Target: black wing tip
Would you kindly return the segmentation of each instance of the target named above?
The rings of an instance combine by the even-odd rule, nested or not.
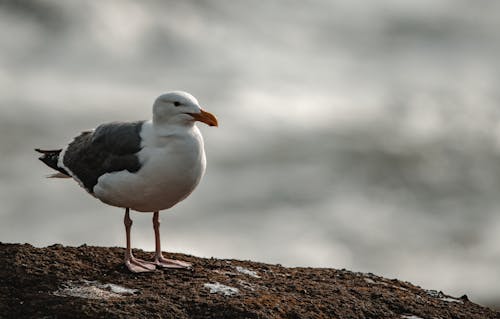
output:
[[[44,154],[38,158],[41,161],[51,168],[58,171],[64,175],[70,177],[70,176],[65,169],[58,166],[58,162],[60,153],[61,153],[62,149],[49,150],[45,150],[37,148],[33,149],[38,153]],[[56,177],[55,175],[51,177]]]
[[[58,153],[62,151],[62,149],[46,150],[41,149],[39,148],[35,148],[34,150],[39,153],[46,154],[54,153]]]

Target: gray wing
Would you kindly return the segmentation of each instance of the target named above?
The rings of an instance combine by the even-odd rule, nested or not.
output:
[[[138,121],[136,122],[115,122],[101,125],[93,131],[84,132],[73,140],[68,146],[64,154],[63,163],[65,167],[71,171],[72,175],[76,177],[90,193],[93,193],[93,189],[96,184],[99,177],[106,173],[126,170],[130,172],[135,172],[139,170],[141,166],[137,154],[141,149],[141,141],[140,132],[144,121]]]

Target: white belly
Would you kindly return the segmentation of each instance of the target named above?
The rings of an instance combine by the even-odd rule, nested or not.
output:
[[[140,162],[144,163],[138,172],[132,173],[125,171],[106,173],[99,178],[94,190],[94,195],[102,201],[113,206],[126,207],[142,212],[153,212],[170,208],[187,197],[196,187],[204,174],[206,162],[201,135],[182,139],[166,140],[158,145],[146,145],[139,153]]]

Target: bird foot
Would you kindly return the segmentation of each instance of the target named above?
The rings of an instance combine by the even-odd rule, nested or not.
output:
[[[162,256],[156,256],[154,264],[160,267],[167,268],[188,269],[192,267],[192,264],[187,262],[170,259],[165,258]]]
[[[126,267],[133,273],[137,273],[152,272],[156,270],[156,268],[155,264],[150,262],[139,259],[132,256],[126,259],[125,262]]]

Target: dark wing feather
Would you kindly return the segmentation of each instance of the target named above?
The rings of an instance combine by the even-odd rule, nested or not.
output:
[[[63,149],[51,150],[46,150],[38,149],[38,148],[34,150],[36,151],[43,154],[39,159],[40,160],[50,167],[69,177],[69,175],[64,168],[59,167],[58,164],[59,157],[62,150]]]
[[[76,177],[80,180],[85,188],[91,193],[99,178],[102,174],[118,171],[127,170],[130,172],[135,172],[139,170],[141,166],[137,154],[141,149],[141,141],[140,132],[144,121],[123,123],[117,122],[100,125],[95,131],[90,131],[84,132],[73,140],[68,146],[64,154],[63,163],[72,173]]]

